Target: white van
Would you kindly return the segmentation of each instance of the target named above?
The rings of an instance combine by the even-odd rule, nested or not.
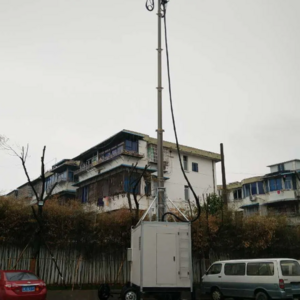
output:
[[[212,264],[206,273],[202,278],[202,284],[201,289],[203,294],[210,294],[213,300],[220,300],[225,297],[236,298],[253,298],[257,300],[282,299],[295,299],[300,300],[300,266],[298,261],[294,259],[284,258],[278,259],[256,259],[238,260],[218,261]]]

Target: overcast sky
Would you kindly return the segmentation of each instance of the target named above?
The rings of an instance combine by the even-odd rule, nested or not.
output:
[[[71,158],[124,128],[156,136],[156,89],[157,77],[156,47],[157,39],[156,14],[146,11],[144,0],[117,0],[113,1],[95,0],[1,0],[0,8],[0,132],[19,145],[30,145],[28,168],[32,178],[38,177],[40,170],[40,161],[43,145],[47,145],[46,156],[47,169],[62,158]],[[300,0],[295,0],[169,0],[168,15],[169,45],[174,106],[180,143],[210,151],[219,152],[220,142],[224,143],[228,182],[267,173],[267,165],[300,157],[299,121],[300,41]],[[26,179],[18,159],[0,151],[0,192],[7,192],[24,183]],[[174,141],[167,90],[166,67],[164,58],[164,140]],[[218,182],[221,183],[220,166],[218,166]]]

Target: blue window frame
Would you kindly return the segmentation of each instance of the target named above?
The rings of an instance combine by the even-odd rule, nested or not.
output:
[[[83,186],[82,193],[82,203],[86,203],[88,200],[88,186],[84,187]]]
[[[262,181],[260,182],[258,182],[258,194],[264,194],[264,190],[263,183]]]
[[[125,140],[125,149],[129,151],[139,152],[138,151],[138,142],[136,141]]]
[[[270,191],[275,191],[280,190],[282,189],[282,185],[281,178],[277,178],[273,179],[270,179],[269,182],[270,187]]]
[[[127,177],[125,177],[124,182],[124,192],[131,193],[135,192],[134,191],[134,187],[136,183],[137,180],[139,179],[138,176],[132,176],[132,178],[130,179]],[[141,194],[139,193],[140,189],[140,183],[139,183],[136,188],[135,193],[137,194]]]
[[[194,172],[198,172],[198,163],[194,163],[193,161],[192,166],[192,171]]]
[[[278,171],[284,171],[284,164],[279,164],[278,167]]]
[[[251,195],[256,195],[257,193],[257,186],[256,181],[255,183],[251,183]]]

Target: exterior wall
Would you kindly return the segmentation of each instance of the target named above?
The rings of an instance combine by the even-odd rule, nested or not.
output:
[[[197,196],[199,196],[202,200],[202,195],[212,193],[216,190],[215,171],[215,162],[214,165],[214,173],[212,166],[212,160],[206,159],[199,157],[194,156],[187,154],[181,154],[188,157],[188,170],[185,172]],[[185,199],[184,187],[188,185],[182,173],[177,152],[171,152],[169,160],[169,165],[166,170],[165,176],[169,178],[169,179],[165,181],[165,185],[168,196],[172,201],[176,202],[176,205],[185,206],[187,203]],[[198,172],[192,172],[192,163],[198,163]],[[191,202],[195,203],[194,197],[191,190],[189,192],[189,196]]]
[[[33,192],[31,186],[30,188],[29,184],[27,184],[18,189],[18,194],[17,198],[31,198],[33,196]]]
[[[281,190],[279,191],[273,191],[268,193],[267,196],[267,201],[276,201],[284,199],[286,200],[290,199],[291,200],[295,199],[295,194],[294,190]]]
[[[52,193],[52,195],[54,195],[67,190],[69,191],[73,191],[75,192],[77,188],[73,186],[74,182],[62,181],[63,182],[59,182],[54,189]]]
[[[294,161],[290,161],[282,164],[284,164],[284,170],[299,170],[300,168],[300,161],[296,160],[292,160]],[[270,171],[271,173],[275,172],[278,172],[279,170],[278,171],[278,166],[280,163],[276,165],[270,167]]]
[[[291,162],[289,162],[284,164],[284,169],[287,170],[295,170],[295,162],[293,161]]]

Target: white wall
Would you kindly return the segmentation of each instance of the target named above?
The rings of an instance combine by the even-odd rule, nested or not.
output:
[[[208,194],[214,192],[214,185],[213,172],[215,175],[215,163],[214,166],[214,173],[213,170],[212,162],[210,159],[206,159],[199,157],[186,154],[188,158],[188,171],[185,172],[196,194],[202,199],[202,194]],[[168,195],[171,200],[176,202],[177,205],[185,205],[186,203],[184,195],[184,186],[188,185],[182,173],[180,166],[179,159],[177,153],[173,151],[171,156],[169,158],[169,165],[167,169],[167,173],[165,173],[165,177],[169,177],[169,179],[165,181],[165,185],[166,189]],[[192,172],[192,162],[198,163],[198,172]],[[191,191],[189,191],[190,200],[194,202],[194,197]],[[217,190],[216,185],[216,179],[215,182],[215,191]]]
[[[300,162],[296,161],[292,161],[290,162],[284,163],[284,170],[295,170],[300,169]],[[270,167],[270,171],[271,173],[274,172],[278,172],[278,165],[275,165]]]
[[[284,164],[284,169],[287,170],[295,170],[295,162],[293,161],[291,162],[289,162]]]
[[[74,191],[78,188],[73,186],[74,182],[73,182],[62,181],[58,183],[55,187],[52,193],[52,195],[54,195],[62,191],[69,190]]]

